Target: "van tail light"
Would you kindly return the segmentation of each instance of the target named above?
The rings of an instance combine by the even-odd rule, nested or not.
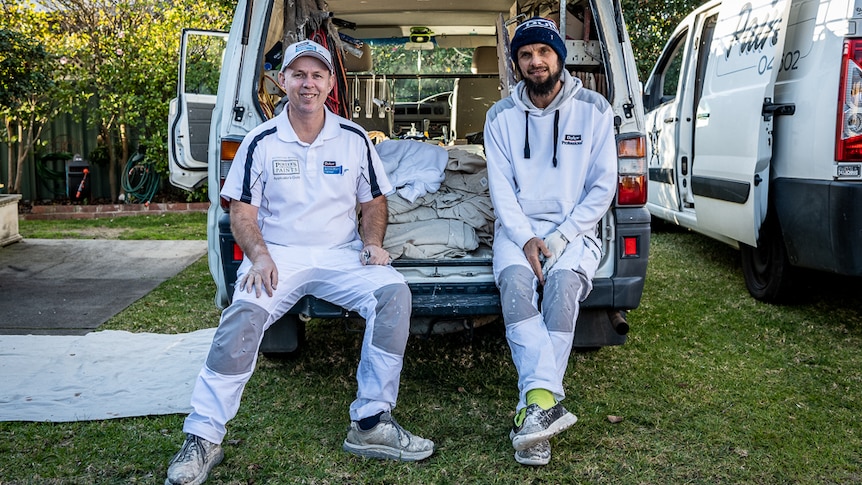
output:
[[[233,137],[225,137],[220,143],[219,187],[219,192],[220,192],[225,182],[226,178],[241,142],[243,138]],[[220,205],[224,211],[229,211],[229,202],[221,197],[220,200]]]
[[[618,173],[618,183],[617,206],[636,206],[645,205],[647,198],[646,159],[646,144],[644,135],[635,136],[617,139]]]
[[[858,161],[862,159],[862,39],[845,39],[839,88],[838,112],[838,120],[836,132],[836,150],[835,157],[837,161]]]

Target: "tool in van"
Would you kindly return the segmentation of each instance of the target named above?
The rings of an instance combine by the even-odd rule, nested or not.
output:
[[[359,100],[360,82],[358,76],[354,76],[353,87],[353,111],[352,118],[358,118],[362,108]]]

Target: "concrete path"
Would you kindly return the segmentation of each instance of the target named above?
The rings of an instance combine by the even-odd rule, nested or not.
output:
[[[207,253],[206,241],[152,241],[27,239],[0,249],[0,335],[82,335],[93,330],[168,279],[174,276]]]

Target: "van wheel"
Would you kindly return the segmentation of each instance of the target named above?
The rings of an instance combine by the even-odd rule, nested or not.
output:
[[[260,346],[260,351],[266,358],[274,360],[283,360],[296,357],[303,346],[305,342],[305,323],[296,315],[286,314],[267,329]]]
[[[756,248],[740,243],[741,260],[744,279],[748,290],[751,296],[759,300],[769,303],[782,303],[791,300],[793,283],[793,269],[789,262],[780,229],[771,215],[764,223],[761,228],[758,244]]]

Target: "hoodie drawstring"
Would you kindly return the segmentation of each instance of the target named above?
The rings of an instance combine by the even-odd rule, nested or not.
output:
[[[559,119],[560,115],[559,110],[555,110],[554,127],[553,153],[553,159],[552,161],[555,168],[557,167],[557,151],[558,139],[559,123]]]
[[[557,149],[559,134],[559,122],[560,114],[559,110],[555,110],[554,121],[553,153],[553,157],[552,162],[554,167],[557,167]],[[525,111],[525,119],[526,125],[525,134],[524,157],[526,159],[530,159],[529,130],[529,111]]]

